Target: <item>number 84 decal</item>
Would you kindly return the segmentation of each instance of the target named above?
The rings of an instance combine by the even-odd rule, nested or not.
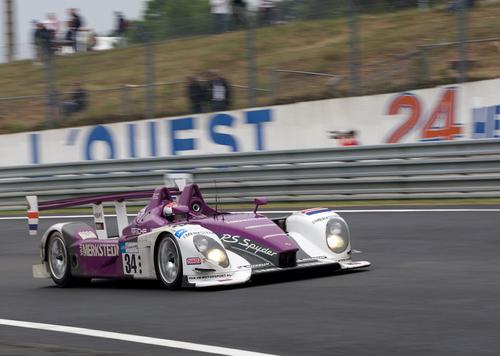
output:
[[[417,96],[410,93],[404,93],[399,95],[392,100],[387,111],[387,115],[398,115],[407,112],[407,119],[395,130],[390,134],[385,143],[399,143],[403,137],[423,123],[421,132],[419,137],[422,141],[439,140],[452,140],[463,135],[463,125],[455,123],[455,112],[456,88],[447,88],[429,117],[426,117],[423,112],[421,100]]]

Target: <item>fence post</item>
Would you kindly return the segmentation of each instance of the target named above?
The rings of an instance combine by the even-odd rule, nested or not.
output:
[[[466,45],[468,31],[467,4],[467,0],[458,0],[458,8],[457,19],[458,31],[459,53],[459,61],[458,65],[459,75],[459,82],[463,83],[467,81],[468,73],[468,66],[467,43]]]
[[[256,76],[256,64],[255,41],[255,18],[254,14],[247,10],[247,18],[246,25],[247,23],[246,38],[247,67],[247,105],[251,107],[255,106],[255,98]]]
[[[274,69],[270,69],[269,75],[270,81],[270,93],[269,91],[271,103],[274,103],[278,97],[279,73]]]
[[[428,9],[429,7],[429,0],[418,0],[418,7],[421,9]]]
[[[59,108],[56,90],[55,89],[55,77],[53,63],[53,58],[52,51],[50,47],[50,43],[42,46],[41,50],[43,58],[43,64],[45,68],[46,84],[46,111],[45,115],[46,119],[46,126],[49,128],[53,128],[56,120],[58,122],[59,114]]]
[[[132,114],[130,110],[130,102],[129,87],[126,85],[122,85],[120,89],[122,105],[122,114],[125,116]]]
[[[144,31],[145,47],[145,64],[146,98],[146,102],[145,113],[146,119],[150,119],[154,118],[156,112],[155,107],[155,85],[154,87],[155,79],[155,57],[154,44],[152,40],[152,34],[147,31]]]
[[[6,50],[6,61],[9,62],[14,60],[15,54],[15,41],[14,28],[15,30],[14,20],[15,16],[14,11],[14,4],[13,0],[5,0],[5,23],[6,45],[7,43]]]
[[[355,0],[349,0],[349,14],[350,36],[350,62],[351,84],[351,95],[354,96],[359,94],[360,85],[359,74],[360,65],[359,60],[358,33],[357,14],[357,10]]]
[[[429,77],[428,54],[428,49],[426,46],[422,45],[423,46],[419,46],[418,53],[418,68],[417,75],[419,76],[417,79],[417,84],[426,83]]]

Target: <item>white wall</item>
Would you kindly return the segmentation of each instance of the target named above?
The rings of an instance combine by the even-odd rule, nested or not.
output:
[[[489,138],[500,137],[500,78],[457,86],[417,90],[413,92],[328,100],[210,114],[206,114],[94,126],[89,126],[0,136],[0,166],[81,161],[112,158],[128,158],[237,152],[247,152],[277,150],[334,147],[340,143],[330,138],[329,131],[343,131],[356,130],[361,144],[367,145],[382,144],[392,141],[400,143],[455,139]],[[395,114],[390,114],[391,106]]]

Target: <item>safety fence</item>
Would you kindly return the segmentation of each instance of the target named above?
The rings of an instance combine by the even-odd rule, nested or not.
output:
[[[169,172],[190,172],[203,191],[208,201],[214,201],[216,194],[221,202],[249,202],[255,196],[268,196],[271,202],[364,200],[377,199],[404,199],[479,198],[500,197],[500,140],[485,140],[338,148],[316,150],[284,151],[172,157],[128,160],[114,160],[0,168],[0,207],[4,210],[25,207],[24,195],[37,194],[42,201],[69,197],[150,189],[163,184],[165,174]]]
[[[0,117],[0,133],[36,130],[49,127],[72,126],[137,119],[183,115],[193,111],[186,93],[186,78],[192,76],[206,80],[213,69],[234,85],[230,102],[230,109],[290,103],[300,101],[404,91],[445,84],[494,78],[500,75],[500,46],[497,14],[500,8],[499,0],[370,0],[265,1],[275,5],[270,8],[249,8],[242,12],[235,12],[220,24],[218,16],[212,15],[209,1],[178,0],[171,2],[149,2],[142,20],[130,21],[127,34],[128,46],[118,46],[112,50],[83,52],[64,56],[49,56],[42,62],[21,61],[0,67]],[[81,86],[88,94],[86,106],[72,111],[71,94],[62,93],[74,91]],[[37,53],[24,42],[20,48]],[[66,103],[68,110],[59,110]],[[82,13],[84,19],[91,15]]]

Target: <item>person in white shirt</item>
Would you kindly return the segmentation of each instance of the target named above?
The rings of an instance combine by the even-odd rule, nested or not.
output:
[[[231,13],[231,9],[230,0],[210,0],[211,12],[214,18],[214,32],[217,33],[226,32],[229,28],[229,24]]]

